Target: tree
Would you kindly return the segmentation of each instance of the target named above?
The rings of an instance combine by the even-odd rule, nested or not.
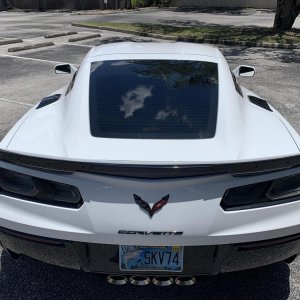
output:
[[[300,11],[300,0],[277,0],[277,7],[274,24],[273,28],[277,30],[284,31],[291,29]]]
[[[131,6],[135,9],[141,7],[139,6],[144,4],[144,0],[131,0]]]

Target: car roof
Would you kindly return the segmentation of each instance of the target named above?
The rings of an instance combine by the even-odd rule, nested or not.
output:
[[[119,43],[115,43],[107,44],[95,47],[91,49],[86,58],[86,60],[91,61],[95,60],[97,57],[109,55],[110,56],[128,55],[141,54],[160,54],[164,56],[167,55],[185,55],[183,56],[194,55],[208,57],[215,59],[219,59],[222,54],[220,52],[217,48],[207,45],[190,43],[180,42],[121,42]]]

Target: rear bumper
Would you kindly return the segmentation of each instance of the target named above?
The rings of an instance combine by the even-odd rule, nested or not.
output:
[[[300,232],[299,216],[300,212],[300,200],[277,205],[236,211],[224,211],[220,205],[224,192],[229,188],[273,179],[300,173],[300,168],[255,176],[235,177],[228,175],[162,180],[152,180],[125,178],[76,172],[71,174],[47,172],[45,170],[26,168],[22,166],[8,164],[0,161],[0,166],[7,169],[31,176],[72,185],[78,188],[84,201],[83,205],[77,209],[46,204],[30,201],[20,196],[10,196],[0,192],[0,227],[6,228],[28,234],[84,243],[97,244],[157,246],[202,246],[245,243],[277,238],[296,234]],[[139,195],[150,205],[166,195],[171,195],[168,204],[151,218],[135,202],[133,194]],[[182,235],[171,235],[164,233],[182,232]],[[120,232],[128,232],[131,234],[120,234]]]
[[[209,275],[255,268],[296,257],[300,252],[300,234],[274,239],[248,243],[223,245],[197,246],[188,246],[184,247],[184,264],[183,271],[175,274],[176,276],[187,275]],[[21,255],[29,256],[40,261],[64,267],[83,270],[88,272],[108,274],[127,274],[119,269],[119,246],[115,245],[88,243],[58,240],[26,234],[2,228],[0,230],[0,240],[4,248],[14,257]],[[139,272],[137,271],[133,273],[128,271],[128,275],[141,273],[149,275],[175,275],[168,272]]]

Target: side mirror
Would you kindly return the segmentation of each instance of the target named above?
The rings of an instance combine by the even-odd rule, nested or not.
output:
[[[256,72],[255,68],[251,66],[241,65],[233,70],[233,75],[234,73],[235,77],[252,77],[254,76]]]
[[[54,69],[55,69],[55,73],[58,74],[69,74],[74,75],[78,69],[72,65],[70,64],[58,64],[60,65],[56,65]]]

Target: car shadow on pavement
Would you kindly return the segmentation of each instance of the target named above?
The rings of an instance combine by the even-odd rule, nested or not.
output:
[[[196,20],[192,19],[188,20],[176,19],[169,19],[167,20],[163,19],[159,19],[158,22],[160,24],[173,26],[186,27],[198,27],[200,28],[204,26],[206,27],[215,28],[224,28],[225,26],[217,24],[209,23]],[[146,28],[151,26],[151,24],[145,23],[144,25]]]
[[[240,8],[233,8],[225,7],[227,8],[221,7],[195,7],[179,7],[175,9],[175,12],[185,12],[198,13],[217,14],[233,16],[247,15],[251,15],[255,13],[256,11],[257,10],[251,9],[252,10]]]
[[[142,287],[138,287],[128,284],[124,286],[114,286],[107,284],[105,276],[87,273],[80,271],[72,270],[54,266],[39,262],[29,258],[21,257],[16,261],[9,256],[6,252],[3,252],[1,257],[0,290],[0,299],[106,299],[186,299],[273,299],[288,299],[290,292],[289,279],[290,271],[288,265],[284,263],[279,263],[262,268],[239,272],[212,276],[204,276],[197,278],[197,282],[194,286],[188,287],[179,287],[175,285],[168,287],[159,287],[152,285]]]
[[[97,40],[94,44],[94,46],[98,46],[106,44],[116,43],[125,42],[154,42],[154,40],[153,39],[136,37],[132,36],[134,37],[116,37],[102,38],[101,40]]]
[[[253,60],[253,57],[258,54],[267,60],[271,60],[280,62],[285,63],[300,63],[300,54],[299,56],[300,51],[297,49],[273,49],[249,47],[243,46],[239,47],[235,46],[236,47],[230,47],[222,48],[222,52],[225,57],[238,57],[242,56],[244,61],[248,59]]]

